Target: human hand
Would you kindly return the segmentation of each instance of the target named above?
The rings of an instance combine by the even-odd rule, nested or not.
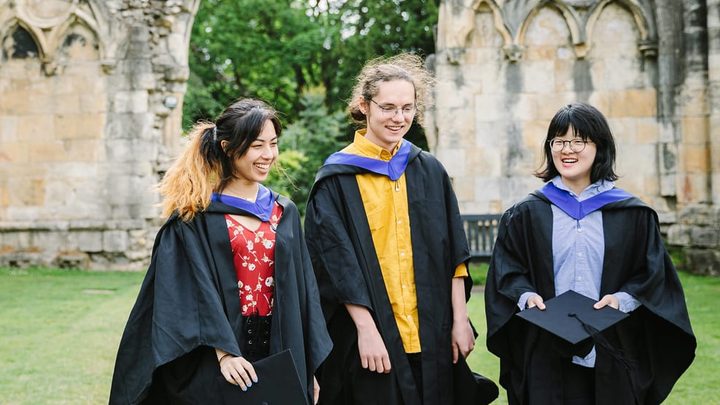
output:
[[[224,354],[219,360],[220,369],[222,374],[228,383],[239,386],[243,391],[247,391],[248,388],[252,386],[252,383],[258,381],[257,375],[251,363],[242,357],[235,357],[229,354]]]
[[[461,354],[465,359],[474,348],[475,343],[474,335],[468,319],[456,321],[454,320],[452,330],[452,343],[453,363],[456,364]]]
[[[315,376],[313,378],[313,404],[317,404],[319,399],[320,388],[317,380]]]
[[[600,309],[608,305],[611,307],[615,309],[619,309],[619,305],[620,305],[619,299],[615,296],[611,294],[606,294],[608,295],[603,296],[601,300],[595,303],[593,306],[596,309]]]
[[[391,367],[388,353],[381,336],[374,325],[371,327],[358,329],[358,348],[362,367],[371,371],[381,373],[390,373]]]
[[[540,295],[536,294],[532,294],[528,299],[526,303],[527,308],[531,308],[536,307],[541,310],[545,310],[545,306],[543,298]]]

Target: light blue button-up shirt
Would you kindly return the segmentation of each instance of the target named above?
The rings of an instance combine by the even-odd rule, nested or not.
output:
[[[568,291],[572,290],[595,300],[599,300],[600,289],[604,257],[604,236],[602,216],[602,211],[598,210],[591,213],[579,220],[574,219],[554,205],[551,205],[553,216],[553,230],[552,239],[554,282],[556,296]],[[578,196],[562,183],[560,176],[556,176],[552,181],[555,186],[568,192],[580,202],[615,187],[613,182],[601,180],[589,186]],[[624,312],[630,312],[637,308],[640,304],[635,298],[624,292],[617,292],[614,294],[620,303],[619,309]],[[588,367],[594,367],[596,354],[594,346],[590,353],[586,357],[573,356],[573,363]],[[521,310],[525,309],[527,301],[534,292],[526,292],[519,298],[518,305]]]

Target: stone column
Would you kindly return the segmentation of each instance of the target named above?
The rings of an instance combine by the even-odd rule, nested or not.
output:
[[[676,122],[676,92],[682,81],[681,76],[682,68],[681,63],[682,37],[676,34],[682,30],[683,21],[682,16],[682,4],[671,0],[659,0],[655,10],[658,33],[658,81],[657,85],[658,93],[658,122],[660,130],[658,144],[658,170],[660,177],[660,195],[674,203],[678,192],[678,142],[681,136],[679,126]],[[668,217],[663,219],[668,222],[675,222],[674,212]]]
[[[699,206],[692,206],[682,209],[679,214],[679,236],[687,243],[684,250],[687,268],[696,273],[720,276],[720,0],[707,0],[707,4],[697,4],[697,11],[703,13],[706,20],[707,55],[708,98],[709,120],[708,137],[705,144],[705,155],[708,161],[706,172],[708,195],[704,204]]]
[[[679,161],[681,174],[679,179],[678,202],[681,206],[700,203],[707,203],[711,201],[709,190],[708,122],[709,116],[708,89],[708,61],[707,12],[705,7],[704,0],[690,0],[683,3],[684,30],[683,34],[684,60],[685,79],[678,95],[680,100],[678,104],[679,122],[682,135],[679,146]]]
[[[712,203],[716,206],[720,205],[720,0],[708,0],[707,7],[708,59],[708,73],[710,104],[710,127],[709,131],[710,155],[711,168],[710,172],[711,198]]]
[[[683,38],[685,79],[679,90],[676,109],[681,131],[679,147],[679,170],[677,220],[668,230],[668,244],[681,246],[683,254],[683,267],[695,273],[715,275],[720,275],[720,211],[717,204],[717,187],[713,184],[718,180],[713,174],[718,172],[719,163],[713,159],[714,147],[717,151],[720,131],[720,52],[720,20],[718,16],[720,5],[718,0],[692,0],[683,2],[683,19],[684,23]]]

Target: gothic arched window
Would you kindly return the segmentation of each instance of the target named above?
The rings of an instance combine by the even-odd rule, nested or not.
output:
[[[39,55],[38,47],[32,35],[24,28],[18,25],[12,32],[3,39],[2,48],[3,58],[6,59],[10,58],[15,59],[37,58]]]

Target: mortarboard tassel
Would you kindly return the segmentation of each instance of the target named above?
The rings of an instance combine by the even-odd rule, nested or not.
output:
[[[600,346],[606,350],[613,358],[621,364],[628,374],[633,394],[635,404],[640,404],[637,397],[636,386],[633,376],[633,370],[635,367],[636,362],[625,357],[622,351],[615,348],[607,340],[595,327],[585,322],[575,313],[568,313],[568,317],[572,317],[579,321],[583,328],[590,336],[596,345]]]

